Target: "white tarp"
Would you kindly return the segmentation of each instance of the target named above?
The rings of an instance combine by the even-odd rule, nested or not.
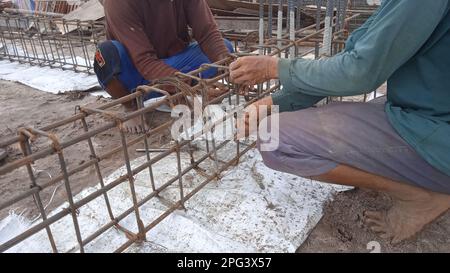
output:
[[[32,66],[27,64],[21,64],[17,62],[11,62],[7,60],[0,60],[0,79],[3,80],[18,82],[36,89],[55,94],[63,93],[73,91],[85,91],[93,89],[99,85],[95,75],[89,75],[85,73],[77,73],[73,71],[57,69],[53,69],[49,67]]]
[[[129,252],[294,252],[304,241],[323,215],[322,209],[325,202],[332,199],[334,193],[342,188],[315,182],[271,170],[265,167],[258,151],[250,151],[242,160],[240,165],[227,171],[220,181],[211,183],[186,204],[187,211],[176,211],[147,234],[147,242],[130,248]],[[84,238],[108,222],[109,218],[102,198],[98,198],[79,210],[79,221]],[[77,251],[77,245],[71,217],[67,216],[51,226],[59,251]],[[125,235],[119,231],[112,229],[86,247],[86,252],[111,252],[127,240]],[[0,244],[12,238],[30,225],[29,221],[13,214],[0,222]],[[126,182],[108,193],[115,215],[123,212],[132,205],[128,185]],[[42,231],[9,251],[13,252],[51,252],[45,231]],[[148,224],[162,214],[168,208],[156,198],[142,207],[140,211],[144,223]],[[154,166],[155,177],[172,177],[176,171],[175,156],[161,161]],[[139,199],[150,193],[148,172],[143,172],[136,177],[136,186]],[[201,182],[201,176],[193,172],[185,176],[184,184],[187,193],[196,185]],[[135,217],[129,217],[120,223],[131,230],[136,231]],[[179,191],[175,185],[162,195],[167,198],[176,197]],[[108,178],[107,182],[125,174],[126,170],[122,168]],[[76,199],[86,196],[96,190],[92,188],[82,192]],[[183,168],[189,164],[189,156],[182,154]],[[142,158],[135,161],[133,165],[137,166],[146,160]],[[53,212],[59,212],[66,204]]]

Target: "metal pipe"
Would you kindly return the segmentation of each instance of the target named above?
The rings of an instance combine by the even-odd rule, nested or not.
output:
[[[278,14],[277,31],[277,38],[278,40],[282,39],[283,29],[283,0],[279,0],[278,10]],[[278,45],[279,49],[282,45],[281,42],[279,42]]]
[[[323,49],[322,54],[326,56],[330,57],[332,52],[333,27],[334,9],[334,0],[327,0],[327,8],[325,22],[325,28],[323,40]]]
[[[259,0],[259,44],[261,47],[260,51],[259,49],[259,54],[262,55],[264,54],[262,47],[264,43],[264,0]]]
[[[289,38],[291,41],[295,41],[295,17],[294,0],[288,0],[288,15],[290,19],[289,22],[289,34],[290,34]],[[295,58],[296,52],[296,46],[290,48],[290,58]]]
[[[317,9],[316,14],[316,31],[318,31],[320,30],[320,26],[319,22],[321,21],[321,14],[322,4],[322,0],[316,0],[316,5]],[[315,58],[318,59],[320,55],[320,46],[318,42],[317,41],[315,48]]]

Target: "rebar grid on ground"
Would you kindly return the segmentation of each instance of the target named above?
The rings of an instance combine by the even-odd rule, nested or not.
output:
[[[124,233],[128,241],[117,247],[116,252],[123,252],[135,243],[145,241],[147,233],[176,210],[185,208],[185,204],[212,181],[219,178],[222,173],[230,167],[239,163],[241,156],[255,147],[256,143],[251,143],[234,139],[224,141],[215,139],[213,133],[216,127],[222,124],[225,120],[220,120],[212,124],[207,123],[201,134],[206,133],[213,137],[202,140],[207,149],[199,154],[192,153],[193,140],[200,135],[194,136],[190,139],[175,141],[158,154],[152,154],[149,144],[149,138],[161,135],[172,126],[176,119],[150,129],[147,133],[130,138],[123,130],[123,123],[134,118],[140,118],[143,126],[147,121],[147,115],[163,104],[173,105],[181,99],[188,101],[190,97],[199,96],[203,98],[203,107],[225,101],[236,109],[229,117],[238,115],[237,108],[242,97],[238,91],[241,88],[230,83],[229,78],[228,64],[240,55],[232,55],[226,59],[210,65],[206,64],[197,70],[187,74],[179,73],[173,78],[157,82],[150,86],[140,86],[135,93],[96,108],[78,107],[75,115],[40,129],[25,127],[18,130],[17,136],[0,141],[0,147],[19,146],[23,155],[12,162],[0,167],[0,177],[23,168],[28,172],[30,187],[11,199],[0,202],[0,211],[4,211],[27,198],[33,198],[40,214],[40,219],[30,228],[0,245],[0,252],[5,252],[41,231],[45,231],[53,252],[58,252],[57,242],[52,231],[52,225],[67,217],[71,218],[78,246],[73,251],[85,252],[87,246],[111,229],[115,229]],[[300,46],[323,34],[324,28],[311,32],[315,26],[300,29],[295,32],[302,37],[294,41],[287,39],[267,39],[263,45],[256,44],[250,48],[272,56],[288,54],[292,48],[297,55]],[[110,220],[93,233],[86,236],[82,233],[78,217],[78,211],[89,203],[102,197]],[[179,192],[177,197],[170,201],[166,211],[150,222],[144,222],[141,216],[141,207],[153,200],[162,199],[162,195],[169,187],[177,185]],[[75,199],[73,194],[71,180],[75,175],[89,168],[94,169],[98,182],[98,188],[87,196]],[[68,205],[62,210],[49,214],[44,207],[41,195],[44,190],[61,182],[65,187]],[[100,163],[112,156],[121,153],[126,169],[126,174],[106,183]],[[120,214],[114,213],[109,198],[111,191],[125,183],[129,185],[130,197],[132,206]],[[56,155],[61,172],[56,176],[44,181],[38,181],[34,166],[39,160]],[[153,176],[153,166],[171,155],[176,155],[177,172],[172,178],[162,181],[163,178]],[[119,146],[100,154],[93,142],[94,137],[109,132],[120,135],[121,142]],[[67,162],[65,154],[72,146],[85,142],[89,150],[89,157],[79,165],[74,165]],[[280,87],[279,83],[270,82],[260,86],[247,97],[247,101],[240,106],[248,106],[258,99],[277,91]],[[147,171],[152,192],[143,198],[138,199],[135,186],[135,176]],[[145,144],[145,162],[137,166],[133,166],[129,153],[136,144]],[[82,124],[83,130],[63,139],[54,132],[59,128],[76,122]],[[159,92],[167,95],[164,99],[150,106],[144,106],[143,97],[150,92]],[[209,100],[207,89],[219,83],[228,87],[228,91],[219,97]],[[187,192],[184,180],[187,174],[193,171],[202,179],[201,183]],[[135,101],[139,108],[133,112],[118,114],[113,112],[114,107],[124,103]],[[220,73],[212,79],[201,79],[199,75],[211,67],[218,68]],[[129,216],[133,216],[136,222],[137,231],[128,230],[120,223]],[[39,138],[49,139],[50,145],[45,148],[33,150],[31,143]],[[181,163],[180,156],[182,149],[188,149],[190,164],[184,169]],[[89,121],[101,117],[110,121],[89,129]],[[225,158],[218,153],[227,146],[235,151],[233,156]],[[214,168],[206,170],[200,166],[209,161]],[[166,92],[168,85],[177,90],[173,96]],[[194,80],[198,83],[194,87],[186,84],[186,80]],[[354,16],[345,19],[351,20]]]
[[[93,53],[99,41],[104,40],[105,34],[104,22],[93,21],[67,20],[61,18],[49,17],[36,15],[8,14],[0,14],[0,59],[2,59],[39,66],[45,66],[78,72],[82,72],[90,74],[94,74],[93,67]]]

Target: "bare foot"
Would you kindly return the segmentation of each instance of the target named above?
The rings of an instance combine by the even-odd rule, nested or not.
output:
[[[394,203],[392,208],[386,212],[365,212],[365,222],[373,232],[379,234],[382,238],[390,240],[393,245],[397,244],[413,236],[419,232],[428,224],[432,222],[447,211],[450,207],[450,195],[441,194],[423,191],[423,193],[416,196],[411,195],[406,198],[394,198]]]
[[[146,133],[149,129],[148,124],[145,123],[143,127],[141,116],[139,116],[124,122],[124,124],[123,124],[125,132],[132,134],[141,134]],[[125,108],[125,112],[132,112],[136,110],[132,109],[124,107]]]

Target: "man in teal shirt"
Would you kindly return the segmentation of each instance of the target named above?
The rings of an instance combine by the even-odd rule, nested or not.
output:
[[[268,57],[247,57],[239,59],[231,65],[231,78],[235,83],[250,85],[261,83],[271,79],[280,79],[283,87],[281,91],[256,103],[257,107],[275,105],[280,106],[280,133],[278,150],[271,152],[261,151],[266,164],[274,169],[321,181],[372,189],[388,193],[394,199],[393,207],[387,212],[365,212],[365,220],[371,229],[396,243],[413,236],[450,208],[450,0],[385,0],[375,14],[347,40],[345,51],[331,58],[319,60],[295,59],[291,60]],[[387,103],[337,103],[322,107],[313,108],[316,103],[329,96],[351,96],[363,94],[376,89],[387,81],[388,85]]]

